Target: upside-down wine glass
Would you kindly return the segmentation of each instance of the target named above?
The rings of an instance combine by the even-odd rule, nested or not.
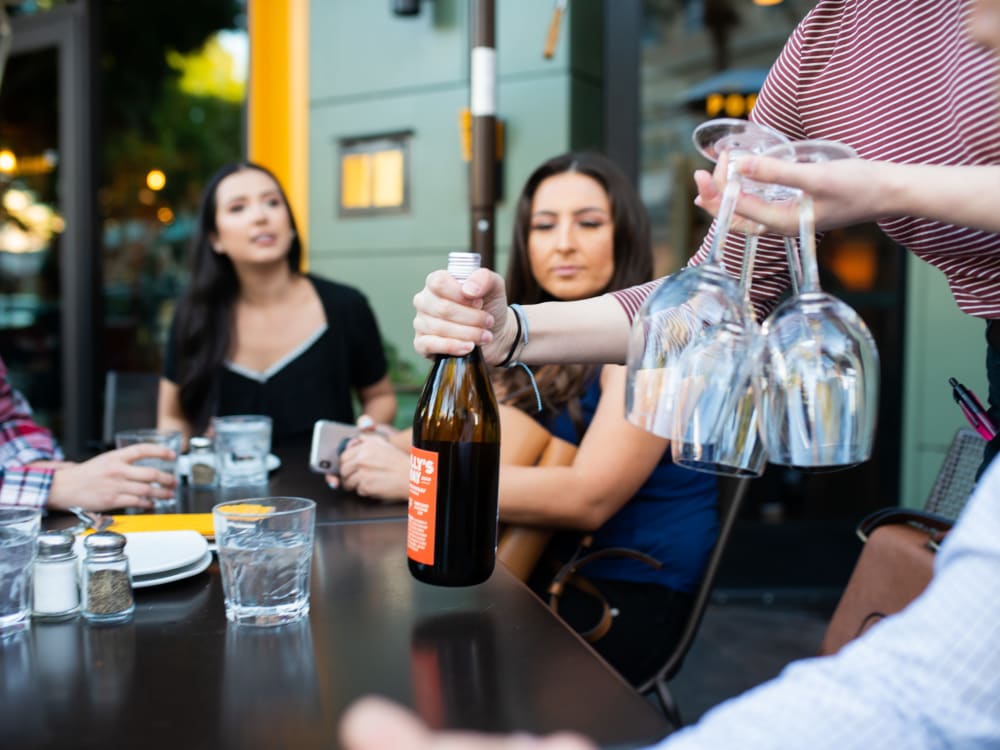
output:
[[[742,264],[740,284],[744,314],[740,321],[725,321],[711,328],[682,354],[678,366],[678,380],[671,451],[674,463],[688,468],[715,474],[748,477],[761,476],[766,463],[766,452],[759,434],[759,389],[754,386],[762,340],[749,295],[749,290],[757,244],[755,239],[748,243]]]
[[[816,251],[812,197],[800,193],[799,207],[802,271],[801,290],[778,307],[761,326],[764,344],[760,375],[756,380],[761,390],[760,397],[762,434],[770,462],[808,470],[835,470],[855,465],[870,458],[874,437],[878,394],[879,358],[876,344],[866,324],[850,306],[820,288]],[[857,156],[849,147],[830,141],[800,141],[770,148],[765,155],[800,162],[821,162]]]
[[[767,456],[759,432],[759,390],[753,382],[758,370],[756,363],[761,347],[760,331],[750,299],[750,288],[758,239],[757,235],[746,235],[740,281],[743,309],[742,319],[736,322],[726,321],[710,328],[681,355],[677,367],[677,386],[675,391],[671,448],[673,461],[679,465],[708,473],[747,477],[762,475]],[[729,124],[742,122],[729,120],[707,122],[703,128],[707,136],[699,149],[710,160],[717,161],[725,147],[732,161],[788,141],[782,134],[764,129],[757,131],[753,139],[743,138],[740,144],[713,135],[725,131]],[[742,191],[768,201],[788,200],[796,194],[783,186],[759,182],[739,177]],[[789,237],[785,244],[793,290],[797,291],[796,251]]]
[[[627,362],[626,417],[632,423],[665,438],[674,438],[673,406],[677,385],[677,364],[680,354],[705,330],[726,321],[738,323],[744,317],[738,283],[726,271],[722,263],[722,246],[729,231],[741,184],[732,171],[724,189],[714,235],[705,261],[697,266],[688,266],[666,278],[647,299],[636,316],[629,338]],[[779,134],[748,121],[719,119],[703,123],[694,130],[693,139],[697,148],[710,159],[716,159],[721,151],[742,152],[759,152],[770,146],[788,140]]]

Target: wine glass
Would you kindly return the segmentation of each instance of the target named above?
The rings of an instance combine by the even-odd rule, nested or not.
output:
[[[800,245],[802,265],[801,291],[781,304],[762,325],[763,352],[759,379],[762,434],[770,462],[810,470],[833,470],[852,466],[869,459],[873,446],[878,393],[879,359],[876,344],[866,324],[849,305],[820,289],[816,255],[813,205],[809,195],[799,194]],[[768,150],[764,155],[800,162],[817,162],[856,157],[852,149],[836,142],[817,140],[783,144]]]
[[[674,436],[671,442],[672,459],[676,464],[708,473],[749,477],[762,475],[766,461],[766,452],[759,434],[759,390],[754,383],[762,342],[749,294],[750,283],[758,238],[750,237],[741,270],[740,285],[744,317],[738,322],[726,321],[708,330],[705,335],[682,354],[678,366],[678,387],[674,412]]]
[[[630,333],[627,358],[626,417],[630,422],[662,437],[672,438],[674,423],[672,411],[677,388],[677,364],[680,354],[706,329],[726,321],[739,322],[743,317],[740,292],[736,281],[726,271],[721,261],[722,244],[728,234],[741,186],[735,171],[731,169],[722,197],[714,235],[705,261],[697,266],[688,266],[666,278],[646,300],[637,314]],[[702,123],[694,130],[693,139],[696,148],[708,158],[715,159],[726,149],[734,154],[758,152],[787,140],[780,134],[748,121],[723,118]]]

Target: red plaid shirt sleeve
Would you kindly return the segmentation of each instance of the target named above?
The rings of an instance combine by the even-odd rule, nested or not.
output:
[[[32,419],[30,406],[25,398],[8,383],[6,365],[0,359],[0,505],[23,505],[42,506],[46,503],[52,482],[53,470],[29,466],[32,462],[44,460],[61,460],[63,456],[50,431],[40,426]]]

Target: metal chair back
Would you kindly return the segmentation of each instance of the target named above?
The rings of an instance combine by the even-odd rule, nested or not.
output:
[[[698,631],[708,605],[722,559],[748,488],[750,478],[721,477],[719,487],[719,511],[720,523],[719,534],[712,551],[686,623],[675,647],[656,674],[637,688],[642,695],[655,695],[666,717],[676,729],[683,724],[677,704],[668,687],[668,683],[680,669]]]
[[[114,447],[115,433],[121,430],[152,428],[156,425],[159,375],[155,373],[143,372],[129,372],[109,370],[105,378],[105,393],[102,428],[102,442],[105,448]]]

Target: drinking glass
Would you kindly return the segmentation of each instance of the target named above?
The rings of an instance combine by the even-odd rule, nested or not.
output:
[[[866,324],[850,306],[820,288],[816,254],[812,199],[800,193],[799,206],[802,270],[801,291],[780,305],[762,325],[764,345],[759,379],[762,433],[770,462],[808,470],[833,470],[853,466],[870,458],[874,437],[878,393],[879,359],[876,344]],[[800,162],[820,162],[857,156],[849,147],[830,141],[815,140],[779,145],[764,155]]]
[[[267,458],[270,452],[272,433],[272,421],[270,417],[262,415],[232,415],[213,418],[212,425],[216,441],[220,485],[224,487],[266,485],[268,476],[267,465]]]
[[[0,638],[6,637],[29,627],[32,602],[33,565],[41,515],[40,510],[35,508],[0,507]]]
[[[115,435],[116,448],[122,448],[137,444],[146,443],[161,445],[169,448],[174,451],[175,456],[181,452],[182,437],[180,432],[173,430],[139,429],[118,431]],[[154,468],[169,474],[176,475],[176,458],[172,460],[157,458],[147,458],[134,461],[134,465]],[[174,496],[166,499],[154,497],[148,497],[153,503],[154,512],[176,511],[177,501],[176,489]],[[155,482],[152,486],[159,486]]]
[[[261,497],[220,503],[213,508],[213,519],[224,594],[227,620],[246,625],[269,626],[293,622],[304,618],[309,612],[310,569],[312,560],[315,519],[315,501],[294,497]]]
[[[683,352],[705,329],[729,322],[739,324],[743,317],[741,296],[737,282],[726,271],[722,263],[722,246],[729,231],[741,185],[732,168],[722,196],[714,234],[706,260],[698,266],[688,266],[666,278],[646,300],[637,315],[630,333],[627,358],[626,417],[632,423],[665,438],[675,439],[674,407],[678,394],[678,362]],[[781,134],[748,121],[722,118],[701,123],[692,134],[695,145],[707,158],[715,160],[724,150],[733,155],[763,152],[766,148],[788,141]]]

